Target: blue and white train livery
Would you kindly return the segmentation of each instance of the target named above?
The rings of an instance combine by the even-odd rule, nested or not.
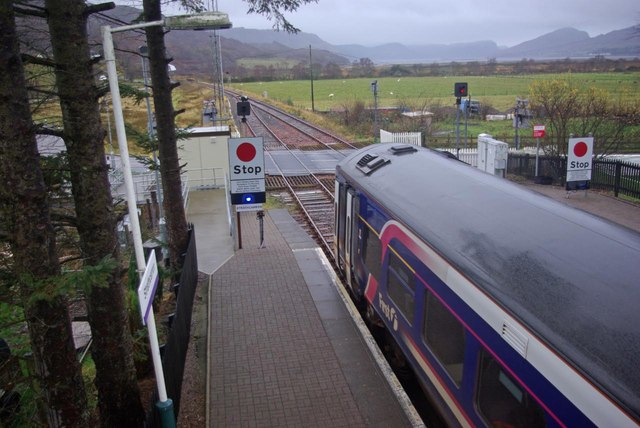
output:
[[[338,164],[336,171],[336,258],[350,290],[385,327],[420,380],[427,394],[449,426],[530,427],[635,427],[640,426],[640,234],[565,205],[430,150],[401,144],[377,144],[353,153]]]

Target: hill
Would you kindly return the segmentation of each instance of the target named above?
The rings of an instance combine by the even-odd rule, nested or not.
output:
[[[317,35],[301,32],[295,35],[269,30],[260,30],[240,28],[226,30],[222,33],[225,39],[234,39],[248,46],[259,46],[268,43],[276,43],[293,48],[312,48],[337,54],[352,62],[362,58],[369,58],[375,63],[422,63],[456,61],[482,61],[491,58],[508,60],[531,59],[546,59],[585,58],[597,55],[621,57],[640,57],[640,26],[635,26],[592,37],[584,31],[572,28],[563,28],[511,47],[499,47],[495,41],[487,40],[466,43],[444,44],[416,44],[414,40],[411,44],[391,43],[369,47],[355,44],[332,45],[320,39]]]
[[[581,58],[597,55],[628,57],[640,57],[640,30],[638,26],[618,30],[591,38],[586,32],[572,28],[563,28],[511,47],[500,47],[493,41],[488,40],[451,44],[421,44],[412,39],[409,43],[392,43],[370,47],[354,44],[332,45],[314,34],[302,32],[291,34],[269,30],[234,28],[219,32],[223,42],[223,63],[250,58],[303,61],[308,61],[309,45],[314,51],[314,62],[323,65],[330,63],[344,65],[362,58],[369,58],[375,63],[421,63],[452,61],[482,61],[491,58],[510,60],[526,58],[530,59]],[[167,38],[167,44],[177,61],[193,62],[193,55],[201,55],[206,51],[211,52],[211,32],[184,32],[172,31]],[[125,6],[119,6],[104,14],[124,22],[129,22],[140,14],[139,10]],[[225,44],[234,47],[230,49],[224,48]]]
[[[597,55],[606,56],[629,57],[640,57],[640,33],[637,26],[624,29],[597,36],[592,38],[585,32],[570,28],[560,29],[537,38],[503,50],[497,56],[503,58],[527,58],[540,59],[569,57],[573,58],[588,57]]]
[[[266,67],[292,67],[296,64],[308,67],[310,46],[313,51],[313,64],[320,67],[330,65],[345,66],[367,57],[377,64],[410,64],[459,61],[457,62],[497,60],[510,61],[525,59],[547,59],[586,58],[595,56],[640,57],[640,26],[635,26],[592,37],[583,31],[572,28],[564,28],[511,47],[501,47],[491,40],[451,44],[419,44],[413,39],[411,44],[393,43],[370,47],[355,44],[331,45],[314,34],[302,32],[295,34],[265,30],[238,28],[220,31],[223,70],[230,70],[242,64],[260,64]],[[187,70],[195,74],[210,73],[213,66],[213,31],[186,32],[173,31],[168,33],[166,40],[168,53],[174,58],[174,63],[178,70]],[[109,23],[115,26],[131,22],[140,15],[140,10],[125,6],[119,6],[103,15],[113,22],[97,19],[92,22],[90,33],[98,44],[100,40],[99,26]],[[114,38],[121,49],[135,52],[144,41],[144,37],[127,34],[116,34]],[[119,53],[119,61],[134,74],[139,72],[139,59]]]

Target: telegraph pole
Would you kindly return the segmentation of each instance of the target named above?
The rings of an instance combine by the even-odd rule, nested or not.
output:
[[[315,112],[314,97],[313,73],[311,44],[310,46],[309,44],[309,48],[310,68],[310,72],[311,92],[311,97],[312,111]]]
[[[375,80],[371,82],[371,89],[373,93],[374,97],[374,143],[378,142],[379,127],[378,124],[378,82],[379,81]]]

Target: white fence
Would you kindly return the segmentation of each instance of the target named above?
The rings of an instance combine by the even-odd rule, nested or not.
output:
[[[458,149],[452,148],[437,148],[436,150],[447,152],[451,153],[457,156],[459,160],[469,164],[474,167],[478,167],[478,151],[476,147],[472,148],[462,148]],[[516,153],[531,152],[534,156],[536,151],[518,150],[513,147],[508,148],[509,153]]]
[[[381,143],[402,143],[414,145],[421,146],[422,142],[422,132],[411,132],[393,133],[380,129],[380,139]]]
[[[469,164],[474,167],[477,167],[478,157],[478,152],[477,148],[462,148],[458,149],[452,148],[438,148],[435,150],[452,153],[457,156],[459,160]]]

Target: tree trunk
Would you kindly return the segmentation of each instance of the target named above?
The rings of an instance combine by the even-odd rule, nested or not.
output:
[[[119,255],[115,221],[103,141],[105,134],[100,121],[97,89],[95,85],[86,30],[85,2],[81,0],[45,0],[52,46],[56,67],[56,80],[63,116],[65,140],[71,172],[72,192],[74,197],[80,245],[86,266],[98,265],[105,257],[118,260]],[[115,269],[109,277],[107,283],[92,287],[88,292],[88,315],[94,342],[92,353],[96,368],[96,384],[98,391],[98,401],[102,426],[112,427],[140,427],[145,417],[134,367],[132,340],[129,330],[124,290],[120,279],[120,269]]]
[[[70,319],[66,301],[56,288],[56,280],[59,276],[60,268],[56,251],[55,233],[51,224],[46,190],[41,169],[24,76],[24,71],[20,56],[11,1],[1,1],[0,6],[0,172],[2,183],[0,187],[1,217],[10,240],[13,257],[13,270],[20,288],[38,379],[44,393],[47,421],[50,427],[86,427],[89,423],[86,398],[80,366],[76,356]]]
[[[148,27],[146,31],[149,54],[149,60],[155,112],[160,164],[165,212],[171,261],[174,270],[179,270],[182,266],[182,255],[186,250],[188,242],[188,235],[180,175],[180,166],[177,147],[177,138],[175,128],[175,114],[172,102],[172,87],[168,72],[168,62],[165,54],[164,31],[163,27]],[[162,19],[160,0],[143,0],[143,4],[145,21],[153,21]]]

